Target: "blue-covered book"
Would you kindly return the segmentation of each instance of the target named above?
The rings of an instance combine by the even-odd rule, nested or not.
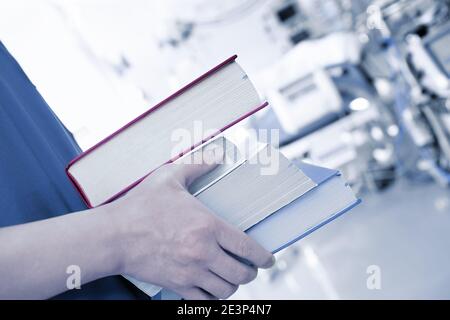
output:
[[[279,251],[338,217],[355,206],[360,202],[342,176],[339,171],[325,168],[299,161],[290,161],[275,148],[269,145],[264,145],[250,155],[243,156],[236,145],[227,139],[221,137],[194,151],[190,155],[190,161],[195,158],[196,150],[220,146],[224,151],[224,162],[207,175],[200,178],[189,187],[189,191],[217,215],[226,221],[236,226],[255,239],[268,250],[274,253]]]
[[[351,189],[337,170],[332,170],[298,161],[300,162],[293,162],[309,177],[316,183],[316,187],[312,189],[289,204],[275,212],[259,223],[250,228],[246,232],[271,252],[275,253],[287,247],[297,241],[305,237],[353,208],[360,203],[360,199],[356,198]]]
[[[216,215],[244,231],[269,251],[275,253],[287,247],[335,219],[354,207],[360,202],[338,171],[325,168],[301,162],[293,162],[284,157],[278,150],[267,145],[247,158],[241,156],[236,146],[222,136],[176,161],[184,161],[188,158],[187,164],[194,160],[197,154],[202,154],[198,150],[210,147],[214,145],[222,147],[224,151],[224,162],[211,172],[195,181],[189,187],[189,192],[206,205]],[[158,291],[158,287],[129,278],[127,278],[143,291],[151,295]]]

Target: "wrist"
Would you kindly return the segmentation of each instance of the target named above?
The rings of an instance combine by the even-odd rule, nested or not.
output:
[[[101,247],[101,250],[105,256],[105,260],[108,265],[106,266],[105,270],[108,276],[122,274],[124,270],[124,256],[125,252],[123,244],[123,236],[124,238],[123,225],[118,218],[117,207],[113,203],[94,208],[93,208],[92,217],[98,231],[99,243]]]

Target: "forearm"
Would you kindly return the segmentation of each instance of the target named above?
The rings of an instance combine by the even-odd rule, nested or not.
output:
[[[81,284],[86,283],[96,279],[115,274],[120,271],[119,254],[119,245],[115,236],[115,228],[108,216],[108,206],[66,215],[55,218],[0,229],[0,298],[49,298],[68,289],[66,283],[68,277],[67,270],[68,266],[74,265],[79,267],[81,271]]]

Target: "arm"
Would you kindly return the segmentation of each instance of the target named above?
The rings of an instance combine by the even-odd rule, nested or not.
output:
[[[214,160],[205,163],[192,165],[174,164],[163,166],[126,195],[113,203],[94,209],[27,224],[0,229],[0,298],[47,298],[67,290],[66,283],[68,275],[65,271],[70,264],[81,267],[81,282],[85,283],[110,275],[125,274],[137,279],[167,288],[188,299],[226,298],[236,291],[238,285],[249,282],[256,277],[258,267],[270,267],[273,263],[273,256],[245,234],[218,218],[186,191],[186,186],[198,177],[212,169]],[[254,266],[243,264],[229,253],[250,261]],[[216,157],[214,152],[207,157]]]
[[[119,273],[119,259],[116,249],[118,240],[114,235],[115,231],[108,218],[108,206],[98,208],[26,224],[0,229],[0,298],[47,298],[67,290],[66,281],[69,275],[66,271],[68,266],[73,265],[79,266],[81,270],[81,282],[86,283],[104,277]]]

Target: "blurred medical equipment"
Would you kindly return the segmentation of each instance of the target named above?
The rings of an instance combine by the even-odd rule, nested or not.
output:
[[[280,128],[280,142],[282,151],[290,158],[299,158],[335,168],[339,168],[360,192],[379,191],[402,179],[408,179],[408,183],[420,183],[434,181],[441,186],[449,187],[450,181],[450,1],[414,0],[382,1],[367,1],[363,10],[354,6],[354,0],[348,8],[342,5],[345,1],[335,1],[340,12],[333,11],[343,23],[332,30],[325,28],[308,29],[306,12],[300,10],[302,1],[286,1],[285,13],[302,12],[295,18],[288,18],[289,24],[280,23],[280,36],[284,41],[287,53],[281,59],[262,72],[263,91],[273,108],[268,112],[253,119],[253,128]],[[265,275],[267,282],[278,283],[287,288],[294,285],[301,286],[296,280],[287,278],[300,259],[314,260],[305,247],[292,249],[280,254],[278,266]],[[300,31],[306,36],[299,41],[292,41],[291,35]],[[317,262],[312,268],[317,271]]]
[[[349,5],[344,1],[330,1],[324,16],[332,16],[339,22],[320,26],[311,24],[312,17],[317,18],[312,6],[305,6],[305,1],[285,1],[272,8],[276,23],[279,28],[271,27],[271,32],[278,32],[288,50],[283,57],[261,73],[260,88],[273,107],[268,112],[253,119],[253,128],[279,129],[281,149],[290,157],[308,159],[326,166],[340,168],[355,185],[367,190],[377,190],[382,189],[401,177],[406,177],[414,181],[423,181],[432,178],[442,186],[450,185],[450,44],[449,1],[411,0],[394,1],[363,1]],[[294,41],[292,36],[300,32],[306,35],[299,41]]]
[[[330,167],[341,169],[354,186],[374,190],[382,189],[393,181],[394,149],[392,136],[396,134],[396,127],[392,117],[381,107],[382,103],[361,67],[361,44],[357,36],[350,32],[340,32],[298,44],[294,47],[279,61],[261,73],[258,87],[262,89],[273,109],[253,119],[253,127],[257,129],[280,129],[280,144],[284,153],[289,157],[309,160]]]
[[[379,95],[383,97],[392,111],[400,128],[400,137],[411,142],[417,155],[415,163],[407,169],[405,173],[417,171],[425,172],[443,186],[447,186],[450,182],[449,169],[450,154],[449,133],[449,110],[448,106],[449,90],[449,77],[448,68],[450,27],[448,23],[450,2],[446,1],[414,0],[408,1],[376,1],[367,8],[367,20],[361,24],[367,37],[365,68],[377,87]],[[399,167],[408,161],[400,156],[398,163]],[[398,146],[397,150],[401,151],[404,146]],[[412,153],[411,149],[405,153]]]

